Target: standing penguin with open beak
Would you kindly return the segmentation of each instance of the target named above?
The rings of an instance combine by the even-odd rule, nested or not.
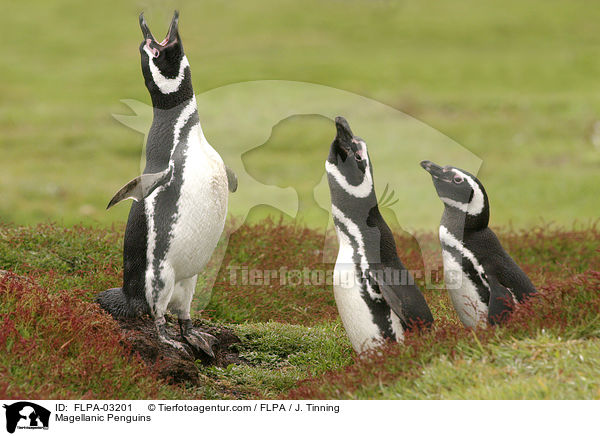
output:
[[[166,36],[160,43],[155,40],[142,14],[139,19],[143,37],[140,47],[142,73],[153,104],[153,119],[146,145],[146,167],[143,174],[122,187],[109,203],[110,207],[127,198],[133,199],[125,233],[123,258],[124,262],[123,287],[106,290],[97,297],[102,308],[116,317],[134,317],[149,313],[154,318],[159,338],[163,342],[180,349],[184,349],[181,343],[169,337],[166,330],[165,314],[168,309],[178,316],[181,336],[192,348],[213,357],[212,345],[215,341],[214,337],[193,328],[190,316],[190,308],[198,275],[210,259],[224,228],[228,202],[228,189],[234,191],[237,185],[235,177],[225,166],[220,156],[207,141],[202,132],[192,85],[190,65],[184,51],[178,28],[179,13],[175,12]]]

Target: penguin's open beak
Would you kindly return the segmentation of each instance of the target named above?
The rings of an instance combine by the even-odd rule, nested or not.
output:
[[[143,36],[146,41],[150,40],[158,44],[163,47],[170,43],[176,42],[178,38],[178,26],[179,12],[175,10],[169,29],[166,36],[162,42],[158,43],[152,34],[148,26],[144,17],[143,12],[140,14],[139,19],[140,26]]]
[[[175,9],[174,13],[170,26],[164,41],[159,44],[164,45],[168,43],[176,41],[178,37],[178,26],[179,12]]]
[[[147,24],[144,16],[142,11],[139,17],[139,21],[141,30],[142,30],[143,36],[145,40],[151,39],[152,41],[156,41],[152,34]]]
[[[426,171],[430,173],[433,178],[438,179],[445,180],[448,178],[447,175],[449,172],[448,170],[430,161],[424,160],[420,164]]]

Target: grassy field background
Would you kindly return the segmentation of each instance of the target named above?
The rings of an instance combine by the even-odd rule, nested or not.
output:
[[[600,119],[600,35],[597,31],[600,9],[585,1],[506,1],[500,6],[469,0],[453,2],[383,1],[230,1],[124,2],[113,0],[88,4],[61,0],[52,2],[8,2],[0,19],[0,25],[8,39],[1,58],[0,150],[5,169],[0,174],[0,220],[26,224],[54,220],[67,224],[82,223],[101,226],[126,220],[128,207],[122,206],[105,213],[104,206],[118,188],[139,173],[143,135],[117,122],[110,114],[132,114],[119,100],[128,99],[150,103],[140,73],[138,48],[141,38],[136,16],[143,9],[155,34],[164,34],[174,8],[181,10],[180,30],[192,70],[206,136],[243,178],[242,194],[231,199],[230,210],[235,216],[259,218],[282,209],[294,218],[297,209],[303,222],[320,227],[325,212],[311,196],[323,173],[323,161],[334,131],[329,119],[307,115],[303,89],[326,98],[336,93],[319,92],[322,86],[365,97],[364,106],[351,98],[346,106],[313,104],[322,116],[343,108],[357,133],[369,142],[379,192],[390,183],[400,200],[394,211],[401,227],[433,230],[442,209],[426,176],[417,164],[423,158],[454,164],[478,172],[492,199],[492,222],[522,228],[545,221],[565,224],[597,217],[600,203],[597,192],[600,157],[600,133],[594,136],[594,123]],[[299,93],[292,89],[249,89],[239,84],[261,80],[282,80],[308,83]],[[248,128],[279,103],[300,100],[300,117],[277,119],[277,115],[294,113],[293,103],[262,122],[260,132]],[[406,130],[400,116],[380,117],[382,111],[399,110],[409,115]],[[273,207],[252,209],[262,197]],[[376,112],[367,110],[372,101],[382,105]]]

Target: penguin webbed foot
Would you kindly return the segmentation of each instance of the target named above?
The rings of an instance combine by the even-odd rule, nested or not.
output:
[[[158,337],[159,341],[176,349],[187,354],[190,354],[183,345],[183,344],[169,337],[168,333],[166,329],[166,320],[164,318],[155,320],[156,330],[157,328]]]
[[[193,348],[196,353],[204,353],[212,358],[216,357],[211,347],[218,341],[215,337],[207,333],[199,331],[193,328],[193,325],[191,319],[179,319],[179,323],[181,335],[188,345]]]

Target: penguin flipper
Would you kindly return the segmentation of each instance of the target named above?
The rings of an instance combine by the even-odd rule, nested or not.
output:
[[[225,164],[226,174],[227,174],[228,188],[231,193],[236,192],[238,185],[238,180],[236,174],[226,165]]]
[[[110,201],[106,209],[108,209],[126,199],[132,199],[136,201],[141,201],[155,190],[157,187],[166,183],[171,179],[173,172],[173,167],[171,164],[168,168],[161,172],[149,174],[143,174],[130,181],[117,192]]]
[[[507,253],[505,253],[504,259],[497,269],[497,277],[499,282],[504,286],[512,290],[517,300],[521,302],[531,295],[537,293],[537,290],[529,278],[525,273]]]
[[[508,319],[514,308],[514,302],[513,295],[510,290],[500,283],[495,276],[488,275],[488,282],[490,286],[490,297],[488,309],[488,320],[491,325],[500,324],[504,323]]]
[[[475,254],[477,258],[481,261],[486,274],[490,274],[494,276],[501,285],[509,289],[519,303],[529,296],[538,292],[529,278],[525,273],[503,247],[495,234],[491,229],[488,228],[481,232],[485,234],[485,243],[480,245]],[[496,253],[490,257],[489,253]]]
[[[386,302],[401,321],[403,328],[420,327],[429,327],[433,322],[433,317],[425,299],[417,286],[413,285],[403,285],[389,284],[382,280],[380,280],[373,273],[370,278],[376,282],[383,297]]]

